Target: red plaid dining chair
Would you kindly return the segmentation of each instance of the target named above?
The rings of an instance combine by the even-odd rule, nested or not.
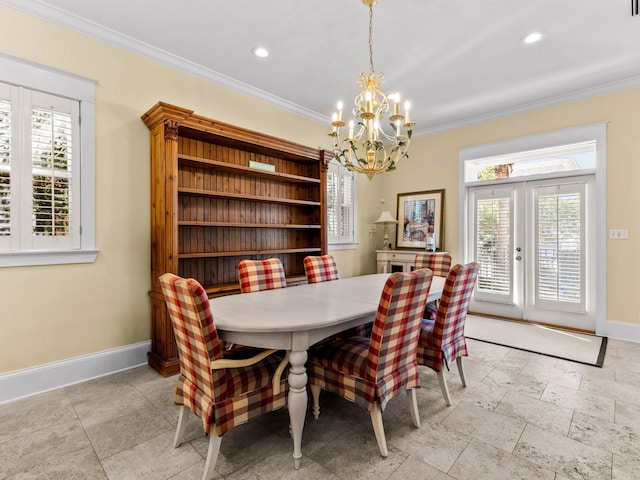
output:
[[[310,284],[328,281],[339,280],[337,265],[333,256],[328,254],[320,256],[306,256],[303,261],[308,284]],[[364,325],[360,325],[341,333],[335,338],[355,336],[370,336],[372,323]]]
[[[463,368],[462,357],[468,355],[464,331],[465,322],[472,293],[475,285],[479,267],[478,263],[473,262],[465,265],[457,264],[448,272],[435,319],[423,319],[417,353],[418,363],[434,370],[437,374],[441,390],[447,405],[451,405],[450,397],[443,366],[449,369],[449,365],[455,358],[462,383],[466,388],[466,381]]]
[[[303,259],[304,266],[307,282],[311,284],[327,281],[338,280],[339,278],[337,266],[334,257],[328,254],[327,255],[317,256],[308,256]]]
[[[266,260],[250,260],[246,259],[239,262],[238,267],[238,273],[241,291],[243,293],[247,293],[287,287],[284,269],[282,263],[279,258],[271,258]]]
[[[363,407],[369,411],[379,450],[385,458],[388,454],[382,418],[382,413],[390,400],[406,388],[412,422],[416,428],[420,426],[415,389],[420,386],[416,352],[422,317],[433,273],[425,269],[407,273],[398,272],[391,275],[384,286],[370,338],[351,337],[311,349],[307,366],[310,386],[313,398],[313,411],[315,419],[319,417],[319,398],[321,389],[331,391]]]
[[[428,268],[433,271],[433,276],[445,277],[448,275],[452,262],[452,256],[448,253],[417,253],[414,262],[414,269]],[[434,320],[437,312],[438,300],[435,300],[427,303],[423,318]]]
[[[186,426],[185,418],[188,410],[201,418],[204,433],[209,436],[209,446],[202,480],[208,480],[212,478],[223,435],[236,426],[246,423],[251,419],[265,413],[284,407],[286,403],[287,382],[281,377],[285,365],[274,350],[253,350],[254,357],[246,358],[247,350],[226,352],[222,347],[210,309],[208,297],[203,287],[194,279],[184,279],[168,272],[159,277],[177,343],[180,366],[180,371],[174,401],[181,406],[174,441],[174,448],[180,447]],[[240,352],[244,357],[238,358]]]

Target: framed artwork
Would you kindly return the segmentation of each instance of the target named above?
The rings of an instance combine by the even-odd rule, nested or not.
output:
[[[398,226],[397,231],[397,248],[414,249],[426,249],[429,245],[429,250],[444,251],[444,219],[443,215],[445,202],[445,189],[428,191],[405,193],[398,194],[397,211]]]

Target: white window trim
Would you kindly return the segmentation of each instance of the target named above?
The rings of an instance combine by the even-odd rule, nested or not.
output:
[[[346,171],[352,176],[352,195],[353,209],[352,213],[353,217],[353,242],[340,242],[328,240],[328,246],[329,250],[350,250],[357,249],[359,244],[357,234],[358,230],[357,221],[357,183],[355,175],[353,172],[349,172],[347,170],[347,169],[334,159],[332,159],[329,165],[329,169],[337,169]]]
[[[0,53],[0,81],[75,100],[80,103],[80,148],[81,168],[80,172],[81,192],[81,201],[80,224],[82,229],[80,250],[44,250],[0,253],[0,267],[26,266],[55,264],[88,263],[94,262],[98,252],[95,246],[95,82],[96,81]]]
[[[588,171],[582,170],[576,171],[575,175],[595,174],[595,191],[597,200],[595,207],[596,243],[595,248],[598,253],[595,264],[596,296],[596,307],[595,312],[596,334],[605,336],[607,332],[606,307],[606,183],[606,129],[608,122],[604,121],[595,123],[528,136],[515,138],[497,142],[467,147],[459,150],[459,180],[458,185],[459,205],[465,206],[458,219],[459,243],[459,250],[463,262],[467,260],[468,244],[464,234],[468,220],[467,198],[468,188],[471,184],[465,183],[465,161],[473,159],[551,147],[596,140],[596,166],[595,171]],[[526,178],[531,181],[537,178]],[[566,175],[550,175],[556,177]],[[523,181],[519,177],[516,181]]]

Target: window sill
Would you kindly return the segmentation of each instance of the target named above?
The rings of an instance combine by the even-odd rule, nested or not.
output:
[[[99,250],[88,250],[48,251],[36,251],[22,252],[0,253],[0,267],[36,266],[41,265],[77,264],[84,263],[93,263],[98,254]]]

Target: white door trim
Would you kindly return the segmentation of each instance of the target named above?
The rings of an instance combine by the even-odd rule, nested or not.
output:
[[[607,335],[606,304],[606,170],[606,127],[608,122],[604,121],[596,123],[506,140],[463,148],[459,152],[459,174],[458,191],[460,210],[458,218],[458,230],[459,234],[458,251],[462,262],[467,262],[468,242],[467,226],[468,222],[468,188],[464,180],[464,169],[466,160],[506,154],[513,152],[519,152],[575,143],[596,140],[595,194],[595,223],[596,227],[595,248],[597,253],[595,278],[596,284],[596,297],[595,322],[596,334]],[[581,175],[586,172],[578,171],[575,175]]]

